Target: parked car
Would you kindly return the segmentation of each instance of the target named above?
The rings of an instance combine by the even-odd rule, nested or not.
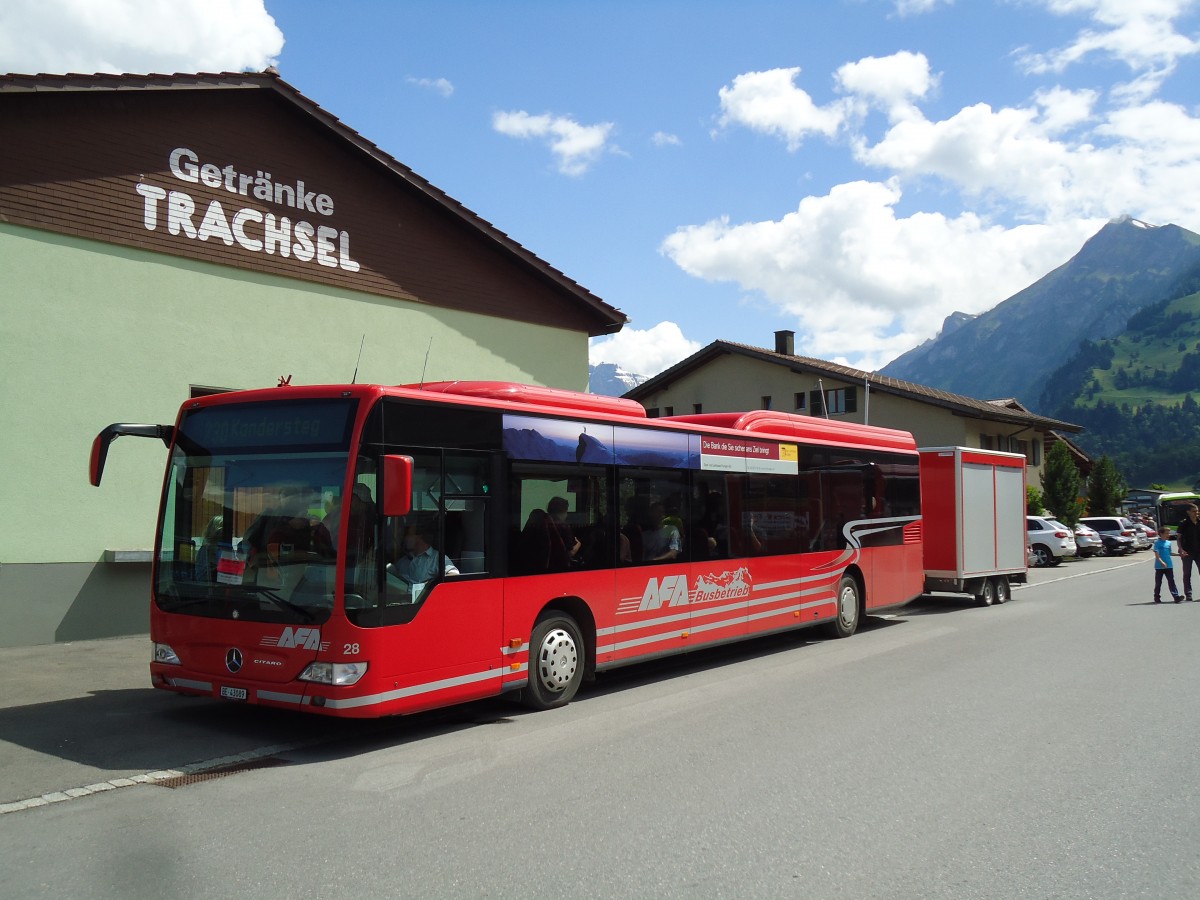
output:
[[[1111,516],[1102,516],[1098,517],[1083,517],[1080,521],[1100,533],[1105,549],[1105,555],[1122,555],[1138,549],[1137,540],[1134,533],[1132,522],[1123,517]]]
[[[1147,550],[1151,548],[1157,535],[1150,536],[1140,523],[1124,518],[1133,534],[1135,551]]]
[[[1038,516],[1027,516],[1027,526],[1028,540],[1038,560],[1037,566],[1055,566],[1061,563],[1062,558],[1076,556],[1077,546],[1072,530],[1057,520]]]
[[[1155,528],[1143,522],[1135,522],[1135,528],[1140,529],[1142,533],[1149,542],[1151,547],[1157,538],[1157,532]]]
[[[1027,567],[1036,567],[1039,562],[1038,558],[1034,550],[1032,545],[1027,545]]]
[[[1074,525],[1074,534],[1077,547],[1077,556],[1082,557],[1088,557],[1102,555],[1104,550],[1103,542],[1099,533],[1088,525],[1081,522]]]

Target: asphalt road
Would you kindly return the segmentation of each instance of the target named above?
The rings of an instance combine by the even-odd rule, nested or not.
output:
[[[0,712],[0,897],[60,896],[749,897],[1188,897],[1200,895],[1200,720],[1194,694],[1200,687],[1200,603],[1154,606],[1148,553],[1130,559],[1073,561],[1032,575],[1009,604],[984,610],[953,596],[928,597],[885,617],[871,617],[853,639],[824,641],[807,631],[609,673],[565,710],[527,714],[502,699],[388,722],[341,722],[165,695],[147,687],[145,640],[126,639],[0,652],[5,693]],[[236,774],[176,778],[222,763],[241,764]]]

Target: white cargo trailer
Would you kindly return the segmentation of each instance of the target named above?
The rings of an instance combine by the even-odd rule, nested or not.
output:
[[[980,605],[1003,603],[1011,597],[1011,582],[1024,582],[1027,576],[1026,481],[1026,461],[1023,455],[961,447],[919,448],[923,533],[925,590],[972,594]]]

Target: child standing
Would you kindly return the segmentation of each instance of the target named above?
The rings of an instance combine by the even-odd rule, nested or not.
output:
[[[1170,591],[1175,603],[1181,602],[1183,596],[1178,592],[1174,578],[1171,545],[1168,528],[1164,527],[1158,529],[1158,539],[1153,546],[1155,562],[1155,574],[1154,603],[1160,603],[1161,584],[1164,577],[1166,578]]]

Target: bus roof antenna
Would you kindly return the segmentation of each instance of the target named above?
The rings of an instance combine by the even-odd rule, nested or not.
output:
[[[432,336],[431,336],[428,344],[424,362],[419,386],[418,390],[423,390],[428,360],[432,342]]]
[[[354,372],[351,383],[352,385],[356,383],[357,374],[361,361],[361,357],[363,346],[365,343],[365,332],[360,343],[360,348]]]

